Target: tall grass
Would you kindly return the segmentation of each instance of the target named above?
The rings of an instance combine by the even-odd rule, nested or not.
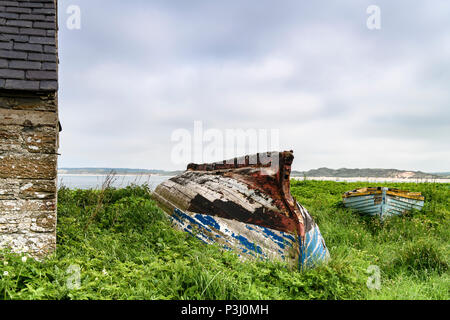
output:
[[[378,219],[361,216],[343,207],[340,195],[346,191],[371,184],[313,181],[292,181],[292,193],[309,211],[319,225],[333,259],[328,264],[301,272],[292,271],[285,264],[266,261],[252,261],[242,262],[233,254],[203,243],[185,233],[173,229],[165,215],[152,200],[147,186],[131,186],[121,189],[106,187],[101,190],[71,190],[63,187],[59,190],[57,244],[57,252],[41,263],[28,258],[24,263],[21,256],[5,251],[0,251],[0,298],[7,299],[449,299],[449,204],[450,186],[445,184],[385,184],[391,187],[398,187],[423,192],[427,203],[422,211],[388,219],[382,225]],[[381,279],[381,289],[369,289],[366,284],[370,274],[367,269],[371,264],[379,267]],[[78,275],[71,266],[79,267],[80,287],[70,285]]]

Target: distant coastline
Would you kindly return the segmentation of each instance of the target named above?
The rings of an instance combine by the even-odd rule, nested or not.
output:
[[[450,183],[450,178],[414,178],[416,179],[408,178],[401,178],[379,177],[329,177],[325,176],[321,177],[307,177],[293,176],[292,179],[297,180],[307,180],[324,181],[347,182],[357,182],[380,183],[388,182],[409,183]]]
[[[376,181],[379,179],[390,179],[390,181],[409,181],[422,180],[431,181],[450,180],[450,172],[432,173],[394,169],[373,169],[369,168],[361,169],[351,169],[343,168],[337,169],[321,168],[305,171],[291,171],[291,177],[298,179],[304,178],[318,180],[322,180],[330,178],[334,180],[340,178],[343,180],[355,181],[356,178],[365,181],[372,180]],[[174,176],[180,174],[185,171],[179,170],[171,171],[152,169],[109,168],[60,168],[57,173],[62,176],[67,175],[94,176],[102,176],[107,175],[112,172],[117,176]]]
[[[338,169],[322,168],[314,169],[307,171],[292,171],[291,176],[294,177],[305,177],[310,178],[314,177],[319,178],[323,177],[346,178],[367,178],[376,179],[381,178],[414,180],[421,179],[426,179],[430,180],[437,179],[450,179],[450,172],[434,173],[428,173],[420,171],[416,171],[393,169],[382,169],[374,168],[354,169],[342,168]]]
[[[61,176],[74,176],[74,175],[78,176],[95,177],[95,176],[100,177],[107,175],[107,173],[62,173],[58,172],[58,175]],[[154,174],[146,173],[136,174],[132,174],[118,173],[120,174],[115,173],[115,176],[143,176],[141,177],[150,176],[155,176],[168,177],[175,176],[172,174]]]
[[[156,170],[140,169],[118,168],[58,168],[58,175],[75,175],[98,176],[103,176],[112,173],[117,176],[140,176],[138,175],[146,176],[150,175],[161,176],[171,176],[178,175],[184,171],[174,171]]]

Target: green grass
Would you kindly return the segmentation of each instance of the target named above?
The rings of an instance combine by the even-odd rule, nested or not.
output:
[[[326,265],[301,272],[291,270],[282,263],[249,261],[243,263],[233,254],[205,244],[187,234],[173,229],[162,212],[150,198],[146,187],[128,187],[124,189],[99,191],[60,189],[58,198],[57,252],[41,263],[30,259],[23,263],[20,255],[0,250],[0,299],[449,299],[449,246],[450,184],[404,184],[386,183],[385,186],[421,191],[426,196],[426,203],[422,211],[388,219],[382,225],[377,218],[363,217],[341,206],[341,193],[355,188],[373,185],[369,183],[351,183],[316,181],[292,181],[292,194],[307,208],[318,224],[328,246],[332,260]],[[379,267],[381,279],[381,289],[369,289],[366,284],[370,275],[368,268],[372,264]],[[79,269],[80,282],[75,281]]]

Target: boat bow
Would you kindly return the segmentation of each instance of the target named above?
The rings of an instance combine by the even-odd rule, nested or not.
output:
[[[302,266],[305,261],[322,260],[328,257],[328,252],[320,232],[306,209],[299,205],[290,192],[290,178],[291,166],[294,158],[292,150],[257,154],[210,164],[189,164],[185,172],[162,183],[155,190],[154,197],[171,217],[178,227],[195,235],[208,243],[219,243],[229,249],[237,249],[239,254],[259,255],[299,261]],[[315,236],[314,249],[318,252],[309,252],[306,244]]]

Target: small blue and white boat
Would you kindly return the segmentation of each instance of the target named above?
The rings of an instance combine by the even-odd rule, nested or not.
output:
[[[343,194],[343,202],[346,207],[366,215],[379,216],[381,220],[392,215],[400,215],[409,212],[414,209],[421,210],[424,204],[424,198],[420,192],[409,192],[411,191],[382,187],[368,187],[349,191]]]
[[[285,261],[296,268],[311,267],[329,260],[329,253],[319,229],[305,208],[298,204],[290,193],[290,173],[293,156],[292,151],[286,151],[252,155],[212,164],[190,164],[185,172],[164,182],[158,186],[153,194],[154,198],[171,218],[174,226],[193,235],[208,244],[217,244],[227,250],[235,251],[242,259],[268,259]]]

